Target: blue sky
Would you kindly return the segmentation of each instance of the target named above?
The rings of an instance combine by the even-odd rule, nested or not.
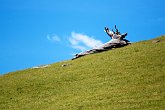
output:
[[[10,72],[24,69],[29,68],[40,65],[49,64],[65,60],[71,59],[73,56],[73,54],[89,49],[106,42],[110,40],[110,39],[103,30],[105,26],[107,26],[112,29],[114,27],[115,23],[121,32],[128,32],[127,39],[134,42],[151,39],[164,34],[165,24],[165,0],[155,0],[157,1],[149,0],[0,0],[0,67],[0,74],[2,74]]]

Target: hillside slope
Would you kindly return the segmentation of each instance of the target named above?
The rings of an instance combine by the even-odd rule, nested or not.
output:
[[[96,54],[89,55],[75,60],[70,60],[57,63],[51,65],[50,67],[37,69],[28,69],[7,74],[0,76],[0,110],[13,110],[17,109],[24,110],[64,110],[135,110],[139,109],[148,110],[165,110],[165,36],[155,38],[161,41],[156,43],[156,40],[143,41],[121,48]]]

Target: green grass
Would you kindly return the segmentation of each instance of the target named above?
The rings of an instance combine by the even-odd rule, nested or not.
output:
[[[74,60],[70,60],[57,63],[53,64],[48,68],[36,69],[28,69],[7,74],[0,76],[0,110],[139,110],[165,110],[165,36],[160,36],[162,37],[155,38],[161,41],[157,43],[152,43],[153,39],[148,41],[143,41],[136,43],[130,45],[125,47],[112,50],[100,53],[90,55]],[[66,64],[67,66],[62,67],[63,64]]]

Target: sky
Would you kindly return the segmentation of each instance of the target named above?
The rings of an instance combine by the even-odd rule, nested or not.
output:
[[[110,40],[110,38],[104,31],[104,27],[114,28],[115,23],[121,33],[129,32],[126,38],[132,42],[136,42],[144,40],[148,40],[159,36],[165,34],[165,10],[164,8],[165,4],[165,0],[99,0],[0,0],[0,74],[5,74],[9,72],[12,72],[29,68],[36,66],[50,64],[71,59],[74,54],[96,47]]]

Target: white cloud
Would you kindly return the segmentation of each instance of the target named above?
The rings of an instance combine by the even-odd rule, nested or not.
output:
[[[88,49],[84,46],[78,45],[75,45],[71,46],[75,49],[77,49],[83,51],[87,50]]]
[[[69,38],[68,37],[69,44],[72,48],[82,51],[88,50],[89,49],[98,47],[103,44],[100,40],[97,40],[92,37],[89,36],[84,34],[73,32],[71,32],[71,34]],[[55,35],[48,34],[46,37],[47,39],[48,40],[52,42],[56,42],[65,43],[67,42],[61,40],[59,36]]]
[[[69,37],[69,42],[70,42],[73,48],[83,51],[87,49],[92,48],[99,46],[103,44],[100,40],[97,40],[93,38],[86,35],[80,33],[72,32],[71,35],[70,39]]]
[[[48,34],[47,37],[47,39],[51,41],[60,42],[61,40],[59,36],[54,35],[52,36]]]

